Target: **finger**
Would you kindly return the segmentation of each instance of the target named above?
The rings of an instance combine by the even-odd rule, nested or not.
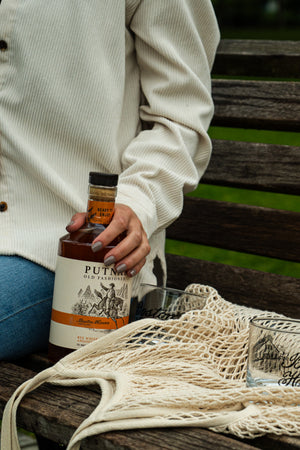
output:
[[[68,225],[67,224],[66,229],[68,232],[72,232],[77,230],[84,225],[84,224],[86,220],[86,213],[76,213],[72,218]]]
[[[92,244],[92,250],[97,251],[106,246],[110,244],[113,240],[126,231],[130,229],[130,215],[128,215],[129,208],[122,205],[116,205],[115,212],[113,218],[111,222],[108,226],[100,235],[96,237]],[[123,211],[125,207],[125,212]]]
[[[143,259],[143,260],[139,262],[136,266],[126,272],[127,276],[129,277],[133,277],[137,275],[140,271],[144,265],[146,261],[146,258]]]
[[[127,232],[127,236],[122,239],[118,244],[118,245],[113,248],[107,253],[107,257],[114,255],[115,261],[119,261],[139,248],[143,244],[144,238],[142,230],[139,227]]]
[[[145,238],[140,245],[136,248],[132,252],[128,254],[123,258],[120,259],[115,266],[118,273],[123,272],[129,273],[133,268],[137,274],[145,263],[146,257],[150,251],[150,246],[147,239]]]
[[[142,226],[140,221],[130,208],[124,205],[116,205],[115,214],[111,223],[92,243],[92,250],[95,252],[106,246],[114,239],[125,231],[127,232],[127,236],[121,240],[118,244],[107,253],[104,262],[106,265],[110,265],[114,264],[119,272],[126,272],[134,269],[138,272],[143,265],[145,258],[150,251],[150,247],[148,241],[147,236]]]
[[[92,248],[96,249],[98,248],[95,244],[101,242],[102,246],[100,248],[105,247],[111,243],[111,242],[125,231],[126,231],[126,228],[113,221],[112,221],[107,228],[98,235],[94,240],[92,244]]]

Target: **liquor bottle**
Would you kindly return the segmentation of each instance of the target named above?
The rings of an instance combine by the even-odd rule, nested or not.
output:
[[[120,234],[110,245],[95,253],[91,250],[91,245],[95,238],[110,224],[114,211],[114,205],[117,189],[118,175],[111,175],[95,172],[89,172],[89,189],[86,224],[77,231],[66,235],[60,238],[56,268],[48,353],[50,361],[56,362],[62,357],[79,348],[128,323],[131,295],[131,289],[132,279],[124,273],[118,274],[113,266],[105,266],[103,262],[108,251],[125,237]]]

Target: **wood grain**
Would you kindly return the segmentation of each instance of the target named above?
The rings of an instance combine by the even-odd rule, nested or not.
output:
[[[300,83],[293,81],[269,81],[271,77],[299,78],[300,56],[299,41],[221,40],[213,69],[216,76],[211,87],[216,110],[212,125],[300,132]],[[292,212],[224,202],[186,197],[182,216],[168,228],[167,234],[169,238],[300,262],[300,214]],[[167,254],[168,286],[182,289],[194,282],[215,287],[225,299],[241,305],[272,311],[300,319],[300,279],[293,278],[186,257]],[[214,140],[212,159],[202,182],[212,184],[300,195],[300,147]],[[300,450],[300,438],[295,437],[267,435],[253,440],[242,440],[198,428],[165,428],[121,431],[106,433],[86,439],[80,447],[84,450],[156,450],[160,449],[171,450],[252,450],[257,449],[280,450]],[[24,398],[18,410],[17,419],[18,425],[41,436],[41,450],[59,448],[55,443],[66,445],[76,428],[93,410],[99,401],[101,394],[97,388],[66,388],[49,385],[43,385]],[[0,413],[15,390],[21,383],[33,377],[35,373],[50,366],[46,356],[38,354],[13,363],[0,362]],[[223,75],[247,77],[268,77],[268,80],[220,79]]]
[[[298,262],[300,261],[300,213],[219,201],[196,198],[186,197],[182,214],[167,230],[167,238],[179,240],[237,251]]]
[[[260,81],[227,80],[213,80],[212,89],[215,106],[215,112],[212,125],[263,129],[293,131],[299,131],[300,127],[300,83],[294,82]]]
[[[208,167],[201,181],[203,183],[266,191],[280,193],[300,195],[300,147],[281,145],[243,142],[228,140],[213,140],[213,147],[212,156]]]
[[[42,436],[55,442],[66,445],[75,430],[80,424],[93,410],[99,399],[99,394],[84,388],[65,388],[49,385],[43,385],[25,397],[22,402],[17,418],[18,425],[33,432],[37,432]],[[221,435],[199,428],[166,428],[164,429],[153,429],[121,431],[107,433],[87,439],[81,445],[82,450],[88,449],[93,450],[107,449],[114,450],[126,449],[137,450],[141,449],[152,450],[163,448],[167,450],[177,450],[207,449],[215,450],[216,443],[219,449],[230,450],[252,450],[258,447],[253,447],[250,442],[240,442],[231,437]],[[20,384],[33,376],[35,372],[19,368],[13,364],[0,361],[0,385],[8,384],[6,388],[0,390],[0,412],[2,413],[4,405],[14,391]]]
[[[238,267],[205,261],[198,259],[176,255],[166,254],[167,258],[168,276],[167,285],[174,288],[185,289],[190,283],[198,283],[214,287],[223,298],[234,303],[264,310],[273,311],[292,317],[300,319],[300,279],[289,277]]]
[[[238,440],[233,437],[214,433],[205,429],[192,427],[186,428],[143,429],[111,432],[89,438],[83,441],[81,446],[81,450],[118,450],[122,449],[133,450],[156,450],[160,449],[171,450],[194,450],[198,449],[207,450],[251,450],[263,448],[275,450],[274,441],[281,444],[280,450],[283,450],[287,438],[270,436],[265,438],[264,447],[256,444],[250,440]],[[97,403],[99,398],[95,392],[82,388],[65,388],[49,385],[44,385],[27,395],[21,403],[17,417],[18,425],[33,432],[38,431],[42,437],[65,446],[78,425],[90,414]],[[14,391],[20,384],[33,376],[35,372],[19,368],[13,364],[5,362],[0,362],[0,385],[8,384],[7,389],[0,391],[0,412],[2,412],[4,405]],[[293,444],[289,449],[300,449],[300,439],[294,439]]]
[[[213,68],[213,73],[218,75],[245,76],[279,77],[290,78],[299,78],[300,56],[300,50],[299,41],[258,40],[246,40],[248,39],[238,40],[222,39],[219,45],[215,62]]]

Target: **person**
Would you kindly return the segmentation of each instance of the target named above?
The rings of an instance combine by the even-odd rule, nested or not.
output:
[[[58,240],[65,232],[65,225],[71,220],[66,230],[73,231],[79,228],[85,220],[88,174],[92,171],[120,174],[114,218],[108,228],[94,240],[93,248],[96,253],[124,230],[127,234],[126,238],[107,254],[106,262],[133,277],[133,293],[137,294],[141,282],[156,284],[157,280],[153,272],[154,261],[158,261],[165,275],[164,246],[165,228],[181,214],[184,193],[195,189],[209,162],[211,145],[207,132],[213,113],[210,73],[219,40],[219,30],[211,0],[92,0],[88,2],[69,0],[33,0],[26,2],[19,0],[2,0],[0,7],[0,144],[1,148],[0,205],[0,359],[19,358],[31,352],[46,348],[48,342],[51,306]]]
[[[115,284],[110,282],[109,287],[104,286],[101,282],[101,286],[105,293],[104,298],[103,296],[105,306],[106,316],[106,317],[110,317],[109,315],[111,311],[112,309],[113,311],[113,304],[114,300],[116,300],[115,288]]]

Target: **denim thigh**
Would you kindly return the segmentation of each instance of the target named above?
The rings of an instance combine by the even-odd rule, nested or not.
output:
[[[0,255],[0,360],[18,358],[35,351],[46,349],[48,341],[54,281],[54,272],[47,269],[26,259],[16,256],[8,256]]]

